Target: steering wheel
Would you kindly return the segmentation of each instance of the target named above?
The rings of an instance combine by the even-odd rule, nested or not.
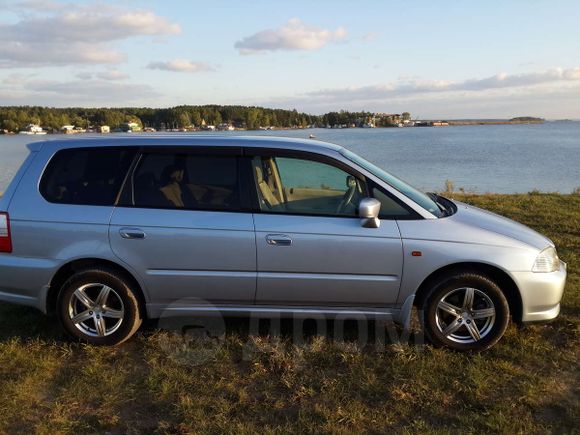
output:
[[[346,183],[348,187],[348,189],[343,196],[337,208],[336,214],[341,214],[345,211],[347,206],[351,203],[356,193],[357,187],[357,182],[354,176],[349,175],[346,179]]]

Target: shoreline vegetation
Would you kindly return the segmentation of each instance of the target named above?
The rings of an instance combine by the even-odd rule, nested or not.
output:
[[[578,362],[580,354],[580,195],[525,194],[517,195],[455,195],[457,199],[512,218],[548,236],[556,243],[560,257],[568,264],[568,278],[560,316],[551,323],[518,328],[511,323],[502,341],[483,355],[469,355],[421,345],[420,328],[415,324],[411,337],[400,344],[390,338],[378,345],[372,331],[378,331],[377,324],[347,323],[339,339],[331,324],[322,332],[315,323],[304,323],[302,340],[293,342],[296,327],[292,320],[282,323],[278,334],[269,334],[266,322],[258,332],[251,329],[249,319],[227,320],[222,338],[199,334],[186,339],[149,323],[130,342],[116,348],[100,348],[72,343],[62,336],[56,320],[30,308],[0,303],[0,432],[53,433],[192,433],[308,433],[312,432],[343,433],[383,432],[444,433],[455,430],[470,433],[571,433],[577,431],[580,416]],[[361,328],[369,333],[365,341],[359,342]]]
[[[529,117],[517,117],[507,120],[496,119],[466,120],[417,119],[412,117],[410,112],[397,113],[351,112],[343,110],[319,115],[303,113],[293,110],[275,109],[251,106],[233,106],[211,105],[197,106],[188,105],[169,108],[56,108],[33,106],[0,107],[0,133],[7,134],[21,133],[26,134],[140,132],[168,131],[172,132],[257,130],[323,128],[373,128],[434,127],[480,125],[537,124],[545,122],[543,118]]]
[[[544,118],[528,117],[517,117],[507,120],[479,120],[475,119],[471,120],[449,120],[449,125],[461,126],[466,125],[499,125],[538,124],[542,124],[546,122]]]

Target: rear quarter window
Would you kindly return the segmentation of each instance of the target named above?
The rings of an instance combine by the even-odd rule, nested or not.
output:
[[[42,177],[40,184],[40,193],[48,201],[52,203],[80,205],[113,206],[136,153],[136,149],[130,148],[100,147],[102,148],[85,148],[61,150],[55,154],[49,163]]]

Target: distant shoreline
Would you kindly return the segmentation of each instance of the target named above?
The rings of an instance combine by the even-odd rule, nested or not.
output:
[[[520,125],[535,125],[553,122],[576,122],[574,121],[553,121],[537,120],[525,121],[503,120],[458,120],[438,121],[427,120],[423,121],[417,121],[413,126],[403,126],[403,128],[432,127],[474,126]],[[148,130],[130,131],[112,131],[109,133],[128,133],[132,134],[149,133],[181,133],[204,132],[214,132],[218,133],[226,131],[264,131],[267,129],[261,128],[256,128],[252,129],[244,128],[237,128],[229,130],[223,130],[217,129],[211,130],[200,128],[187,128],[185,129],[171,129],[147,131]],[[330,127],[318,126],[307,126],[305,127],[284,127],[268,128],[267,131],[285,131],[298,130],[321,129],[356,129],[365,127],[353,126],[334,126]],[[65,135],[102,134],[109,134],[91,130],[68,133],[64,133],[60,131],[45,131],[38,134],[49,135]],[[0,129],[0,135],[13,135],[24,134],[34,136],[34,133],[12,132]],[[385,126],[377,126],[371,127],[378,129],[390,129],[399,127],[401,126],[387,125]]]
[[[316,115],[285,109],[276,109],[252,106],[202,105],[184,105],[167,108],[149,108],[145,107],[121,108],[60,108],[33,106],[0,106],[0,132],[7,134],[12,133],[35,134],[58,133],[78,134],[88,132],[108,133],[113,132],[147,132],[162,131],[179,132],[204,130],[209,131],[219,130],[224,131],[317,128],[390,128],[425,127],[440,127],[458,125],[487,125],[538,124],[546,121],[542,118],[531,116],[518,116],[507,119],[470,119],[422,118],[407,111],[398,113],[360,111],[354,112],[343,110]]]
[[[491,121],[481,120],[450,120],[448,122],[450,126],[456,126],[479,125],[518,125],[539,124],[543,124],[547,121],[543,120],[532,120],[528,121],[518,120],[504,120],[506,121],[498,120]]]

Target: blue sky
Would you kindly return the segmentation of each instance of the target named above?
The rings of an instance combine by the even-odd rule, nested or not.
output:
[[[417,117],[438,118],[509,117],[528,114],[550,118],[580,118],[580,1],[394,2],[388,1],[215,1],[211,2],[158,0],[132,1],[3,0],[0,15],[0,105],[21,104],[59,106],[138,106],[163,107],[181,104],[255,104],[318,113],[338,109],[390,112],[410,111]]]

